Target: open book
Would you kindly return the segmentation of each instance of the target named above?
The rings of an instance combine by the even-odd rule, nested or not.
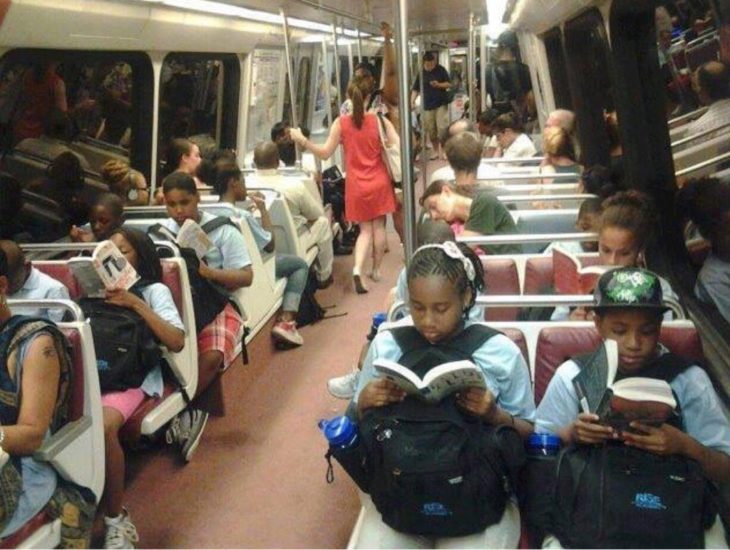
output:
[[[480,369],[472,362],[467,360],[455,361],[442,364],[432,368],[422,379],[410,369],[388,359],[376,359],[373,363],[374,367],[379,375],[393,382],[409,394],[420,398],[431,403],[436,403],[452,393],[471,387],[486,388],[484,378]]]
[[[87,297],[104,297],[106,289],[129,289],[140,279],[134,267],[127,260],[115,244],[110,241],[106,240],[99,243],[94,250],[91,257],[84,256],[74,257],[67,262],[69,266]]]
[[[598,350],[590,356],[579,373],[572,379],[580,404],[582,412],[597,414],[601,423],[611,426],[620,431],[629,429],[630,422],[639,421],[652,425],[661,425],[675,412],[677,404],[669,384],[664,380],[642,377],[630,377],[615,381],[618,370],[618,351],[616,342],[612,340],[605,340]]]
[[[198,259],[202,259],[208,251],[214,245],[203,229],[198,223],[191,219],[187,219],[182,225],[177,235],[164,226],[161,225],[155,226],[154,231],[159,234],[163,235],[178,245],[182,248],[190,248],[194,250]]]
[[[553,250],[553,262],[554,284],[556,291],[560,294],[574,295],[591,293],[601,275],[613,267],[597,265],[583,267],[578,257],[568,251],[557,246]]]

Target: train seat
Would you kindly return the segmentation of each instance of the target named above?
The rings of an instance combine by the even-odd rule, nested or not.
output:
[[[510,211],[517,227],[517,233],[524,234],[570,233],[575,231],[575,223],[577,218],[578,208],[573,209],[560,209],[528,210]],[[543,243],[527,243],[522,245],[524,253],[539,253],[546,248],[547,245]],[[539,195],[537,195],[535,200],[539,200]]]
[[[730,151],[730,142],[726,129],[718,130],[720,134],[710,138],[699,138],[697,143],[680,151],[673,155],[675,171],[679,171]],[[712,174],[720,169],[722,169],[723,165],[714,164],[706,167],[699,171],[693,172],[692,177],[700,177]]]
[[[599,344],[600,338],[594,326],[567,327],[563,326],[548,327],[540,329],[536,348],[534,374],[534,385],[535,403],[539,404],[556,369],[566,360],[573,356],[593,351]],[[673,352],[697,360],[701,360],[703,356],[700,340],[695,328],[691,323],[681,322],[672,325],[666,324],[661,327],[660,342]]]
[[[70,391],[68,422],[45,442],[34,454],[34,458],[51,464],[61,477],[92,490],[98,501],[102,494],[104,483],[104,450],[103,419],[94,351],[89,327],[82,321],[77,320],[73,322],[58,324],[71,346],[72,380]],[[0,541],[0,548],[47,548],[59,546],[61,519],[52,519],[45,511],[41,511],[13,535]]]
[[[520,285],[517,267],[514,260],[506,257],[488,256],[482,256],[481,259],[485,274],[485,293],[489,295],[513,295],[520,294]],[[517,319],[518,308],[491,308],[485,311],[485,319],[488,321],[513,321]]]
[[[552,253],[528,258],[525,263],[523,294],[528,295],[534,295],[545,294],[547,290],[554,289],[553,259]],[[599,260],[598,254],[587,254],[578,256],[584,266],[598,265]]]

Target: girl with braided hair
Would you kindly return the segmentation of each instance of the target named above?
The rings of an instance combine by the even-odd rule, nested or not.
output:
[[[407,270],[408,293],[411,316],[381,329],[373,341],[365,361],[354,400],[361,421],[378,408],[394,405],[406,400],[406,393],[394,382],[378,377],[373,363],[377,358],[399,362],[414,351],[401,348],[403,328],[410,327],[409,339],[422,347],[415,350],[427,362],[429,353],[439,353],[445,350],[464,350],[462,343],[468,341],[473,351],[470,360],[480,368],[487,388],[471,387],[443,399],[441,404],[451,399],[465,419],[479,419],[487,426],[512,425],[524,439],[533,431],[534,402],[528,368],[518,347],[504,335],[468,318],[478,293],[484,286],[484,273],[480,260],[469,247],[452,242],[422,246],[416,251]],[[515,548],[520,532],[519,513],[513,502],[508,503],[499,521],[477,533],[459,537],[429,538],[403,533],[386,524],[373,504],[368,501],[359,546],[388,548],[399,547],[439,548],[444,547]]]

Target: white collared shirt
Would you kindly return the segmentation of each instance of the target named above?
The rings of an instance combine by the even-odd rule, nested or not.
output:
[[[69,300],[70,298],[68,289],[60,282],[35,268],[31,267],[30,273],[23,286],[20,290],[9,296],[10,299],[36,300],[51,299],[62,299]],[[13,308],[13,313],[16,314],[47,318],[55,322],[61,321],[64,313],[63,309],[45,309]]]

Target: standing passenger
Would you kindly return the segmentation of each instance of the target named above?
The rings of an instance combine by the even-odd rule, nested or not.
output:
[[[420,78],[423,78],[423,91],[424,97],[421,99],[424,111],[424,120],[422,121],[424,132],[430,138],[434,152],[431,160],[446,158],[442,152],[440,139],[445,133],[449,123],[449,96],[447,92],[452,86],[449,75],[445,68],[438,63],[435,56],[432,52],[426,52],[423,57],[423,68],[420,75],[414,83],[411,94],[411,105],[414,106],[416,98],[420,92]]]
[[[360,225],[360,233],[355,244],[355,265],[353,269],[353,280],[356,292],[361,294],[368,292],[361,277],[365,262],[372,250],[373,263],[371,277],[375,281],[380,280],[380,264],[383,258],[385,243],[385,215],[395,210],[395,198],[389,174],[381,155],[382,148],[378,126],[382,120],[385,127],[387,140],[391,144],[399,145],[399,138],[396,130],[389,120],[372,113],[366,113],[364,109],[364,98],[367,92],[364,81],[355,79],[348,86],[348,97],[353,101],[353,114],[339,117],[332,126],[325,145],[316,145],[305,138],[298,129],[291,129],[292,138],[301,146],[311,151],[321,159],[328,159],[341,141],[344,147],[346,175],[346,218]]]

